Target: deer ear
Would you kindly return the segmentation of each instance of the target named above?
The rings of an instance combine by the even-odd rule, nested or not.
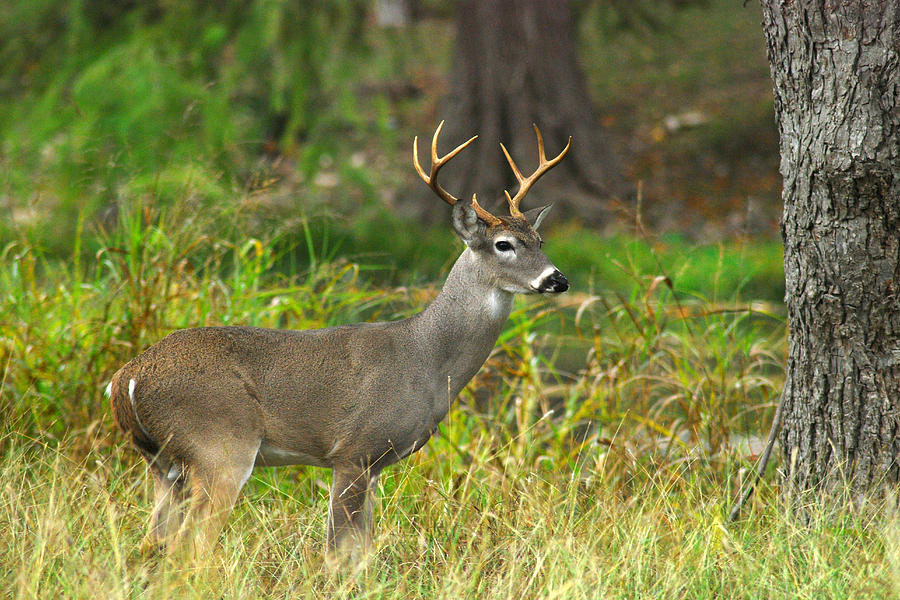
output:
[[[529,210],[524,213],[525,218],[534,230],[537,230],[552,206],[553,205],[547,205],[545,206]]]
[[[479,220],[474,208],[471,204],[464,201],[459,201],[452,207],[452,225],[458,236],[468,245],[477,237],[483,234],[485,227]]]

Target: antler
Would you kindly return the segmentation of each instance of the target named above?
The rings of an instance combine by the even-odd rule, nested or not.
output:
[[[570,136],[567,144],[560,154],[553,159],[548,161],[546,158],[542,135],[537,125],[533,124],[537,136],[539,156],[539,166],[528,178],[524,177],[517,167],[506,148],[500,143],[503,152],[507,159],[520,185],[519,189],[514,197],[510,197],[509,192],[505,191],[506,196],[510,209],[511,216],[522,216],[519,206],[520,202],[528,192],[533,184],[544,174],[562,160],[567,153],[571,145],[572,138]]]
[[[437,181],[438,172],[443,166],[475,140],[478,136],[474,136],[442,157],[438,157],[437,150],[437,140],[444,124],[443,120],[438,126],[433,137],[431,147],[431,167],[430,174],[426,175],[418,160],[417,135],[414,139],[413,152],[413,159],[414,165],[421,179],[443,200],[452,206],[459,200],[442,188]],[[500,224],[501,220],[481,207],[473,193],[472,206],[479,218],[490,226]]]

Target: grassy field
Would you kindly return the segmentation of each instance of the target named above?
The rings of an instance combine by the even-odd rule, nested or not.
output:
[[[78,460],[71,453],[85,441],[69,439],[49,447],[17,436],[5,437],[0,498],[0,560],[5,567],[0,592],[10,598],[157,598],[180,597],[237,598],[523,598],[895,598],[900,585],[897,522],[887,518],[867,519],[839,510],[819,514],[802,527],[763,490],[767,502],[742,523],[726,524],[723,518],[732,481],[713,482],[702,459],[663,466],[636,465],[624,480],[605,449],[586,443],[568,460],[535,460],[517,437],[505,439],[485,430],[468,433],[461,452],[457,438],[469,419],[456,415],[427,450],[383,475],[374,554],[357,577],[330,576],[322,567],[323,527],[327,494],[321,472],[284,469],[252,477],[214,553],[196,569],[138,553],[150,493],[141,467],[102,436],[91,437],[91,453]]]
[[[597,598],[835,598],[888,597],[900,590],[900,530],[892,515],[862,516],[839,507],[813,508],[811,522],[801,526],[766,483],[740,523],[728,524],[724,517],[753,458],[781,383],[785,333],[779,310],[761,302],[680,292],[662,266],[672,258],[645,241],[643,252],[659,259],[652,269],[622,260],[630,284],[611,291],[578,290],[553,302],[520,300],[495,352],[425,449],[381,477],[375,552],[357,577],[328,575],[322,568],[328,472],[299,467],[257,471],[245,489],[214,554],[197,569],[138,552],[152,503],[145,465],[113,428],[101,390],[116,367],[171,329],[194,324],[233,323],[299,328],[404,316],[422,307],[435,292],[435,287],[380,289],[367,283],[358,264],[324,260],[299,273],[275,269],[285,250],[278,240],[229,241],[205,236],[187,216],[146,210],[125,217],[93,261],[61,265],[20,243],[6,246],[0,271],[3,422],[0,467],[0,595],[13,598],[256,597]]]

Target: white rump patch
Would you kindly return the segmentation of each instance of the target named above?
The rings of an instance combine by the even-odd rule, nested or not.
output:
[[[109,398],[111,397],[112,387],[112,382],[110,381],[106,387],[105,390],[105,395],[108,399]]]
[[[144,426],[139,416],[137,411],[134,397],[134,393],[136,386],[136,379],[129,379],[129,396],[132,409],[136,421],[138,426],[147,438],[153,439],[150,434]]]

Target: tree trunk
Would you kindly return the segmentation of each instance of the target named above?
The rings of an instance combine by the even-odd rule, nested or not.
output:
[[[555,200],[564,215],[597,223],[601,220],[601,198],[627,194],[618,161],[592,108],[584,78],[575,56],[575,29],[567,0],[464,0],[458,3],[456,52],[450,92],[441,112],[446,123],[442,137],[442,152],[477,133],[480,141],[449,164],[442,178],[455,196],[469,197],[476,191],[482,204],[491,209],[502,202],[504,188],[514,192],[515,181],[498,145],[502,141],[525,174],[537,166],[536,142],[532,122],[541,127],[548,155],[558,154],[571,134],[574,143],[568,157],[533,190],[528,199],[531,206]]]
[[[900,109],[900,4],[894,1],[762,0],[780,140],[784,208],[782,230],[785,248],[786,296],[790,334],[780,441],[788,494],[794,497],[808,489],[825,494],[847,492],[857,501],[878,496],[898,483],[900,392]]]

